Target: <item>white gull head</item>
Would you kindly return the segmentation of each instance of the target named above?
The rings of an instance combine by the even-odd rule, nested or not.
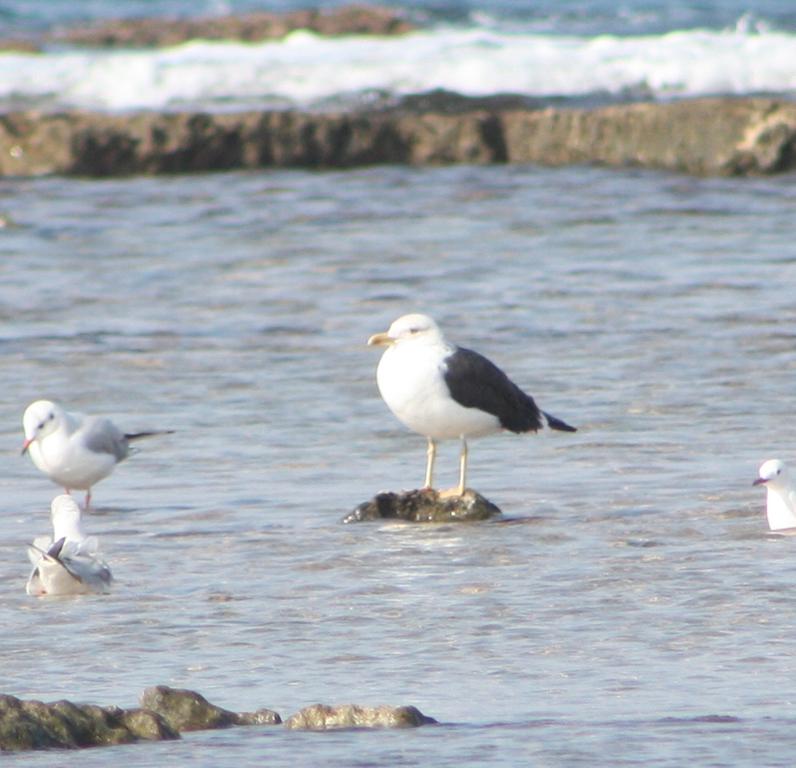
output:
[[[781,460],[775,459],[766,460],[760,467],[758,476],[753,485],[765,485],[767,490],[767,518],[769,527],[773,532],[788,529],[796,529],[796,494],[792,487],[787,467]]]
[[[22,452],[26,452],[32,442],[46,437],[59,429],[66,419],[63,409],[54,402],[47,400],[37,400],[28,406],[23,415],[24,442]]]
[[[409,341],[431,344],[444,344],[444,338],[437,324],[432,318],[424,314],[415,313],[402,316],[392,323],[387,332],[375,334],[368,339],[368,346],[388,346]]]

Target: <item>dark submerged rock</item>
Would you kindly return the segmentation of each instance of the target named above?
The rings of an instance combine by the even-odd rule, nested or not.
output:
[[[388,706],[368,707],[353,705],[332,706],[317,704],[301,710],[287,719],[285,723],[285,728],[300,730],[322,730],[348,728],[406,728],[438,723],[435,719],[425,715],[413,706],[392,707]]]
[[[497,506],[475,491],[467,489],[463,496],[442,496],[438,491],[431,489],[418,489],[400,493],[390,492],[379,493],[372,499],[359,505],[355,510],[343,518],[343,523],[390,519],[397,519],[415,522],[461,522],[486,520],[501,515],[501,511]]]
[[[141,697],[141,706],[160,715],[176,732],[213,729],[244,725],[280,724],[282,720],[277,713],[267,709],[260,709],[253,713],[238,713],[227,710],[210,703],[200,694],[191,690],[175,689],[165,686],[156,686],[145,689]]]

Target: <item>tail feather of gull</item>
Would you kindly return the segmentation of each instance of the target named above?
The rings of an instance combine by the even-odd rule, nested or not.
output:
[[[766,460],[760,467],[758,477],[752,485],[766,485],[766,514],[769,527],[772,531],[796,530],[796,491],[792,486],[788,470],[784,462],[777,459]]]
[[[130,442],[155,435],[172,434],[173,430],[153,430],[126,434],[107,418],[95,416],[87,416],[66,411],[59,404],[46,400],[38,400],[28,406],[23,416],[24,441],[21,453],[29,454],[35,466],[54,482],[64,487],[68,494],[71,489],[86,490],[85,508],[89,507],[91,500],[91,489],[98,482],[111,474],[116,465],[130,454]]]
[[[60,596],[103,592],[108,589],[112,581],[111,569],[99,554],[98,540],[93,536],[86,536],[83,529],[80,508],[70,495],[58,495],[51,504],[51,516],[54,536],[37,537],[28,549],[28,555],[33,567],[26,586],[27,594],[35,596]]]
[[[513,383],[504,372],[481,354],[449,343],[433,319],[424,314],[410,314],[398,318],[387,331],[369,337],[368,345],[387,347],[377,368],[377,384],[382,397],[395,416],[410,429],[426,437],[428,442],[425,487],[432,488],[437,440],[459,438],[461,443],[459,483],[455,493],[461,495],[465,493],[468,458],[467,439],[506,430],[517,433],[536,432],[545,427],[558,431],[575,432],[576,428],[538,408],[533,398]]]

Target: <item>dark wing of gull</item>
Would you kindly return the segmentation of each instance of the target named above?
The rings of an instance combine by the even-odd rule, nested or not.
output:
[[[575,429],[561,420],[540,410],[532,397],[524,392],[499,368],[489,360],[475,351],[463,348],[458,348],[444,360],[444,378],[453,399],[463,406],[481,410],[496,416],[503,428],[518,433],[538,430],[547,424],[550,428],[565,431],[575,431]]]
[[[457,347],[454,352],[444,360],[444,378],[452,397],[462,406],[482,410],[497,417],[502,427],[514,432],[536,431],[543,426],[542,414],[532,398],[515,385],[503,371],[482,355],[472,350]]]

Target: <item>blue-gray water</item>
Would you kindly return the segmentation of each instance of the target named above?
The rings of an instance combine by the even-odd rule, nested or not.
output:
[[[275,172],[106,181],[6,180],[0,183],[0,351],[2,355],[0,511],[0,693],[133,706],[142,688],[157,683],[193,688],[230,709],[275,708],[285,716],[311,703],[414,704],[444,725],[407,732],[306,734],[258,728],[188,735],[180,742],[84,752],[85,766],[123,759],[130,768],[179,761],[201,766],[591,765],[792,765],[794,744],[794,539],[766,534],[763,492],[750,486],[762,459],[794,460],[795,178],[702,180],[647,172],[461,166],[447,169],[380,168],[339,173]],[[505,522],[466,526],[340,525],[339,518],[379,490],[415,487],[424,476],[425,440],[404,431],[379,399],[374,378],[378,354],[364,340],[410,310],[430,311],[453,339],[488,354],[547,409],[581,428],[575,435],[489,437],[472,443],[470,483],[505,509]],[[20,455],[22,409],[39,396],[56,398],[73,409],[107,414],[127,429],[169,427],[177,434],[151,440],[95,489],[96,512],[87,519],[118,579],[110,596],[38,600],[25,595],[26,543],[48,530],[48,504],[57,490]],[[457,446],[447,445],[439,458],[439,482],[455,483]],[[52,753],[6,758],[22,765],[52,765]]]

